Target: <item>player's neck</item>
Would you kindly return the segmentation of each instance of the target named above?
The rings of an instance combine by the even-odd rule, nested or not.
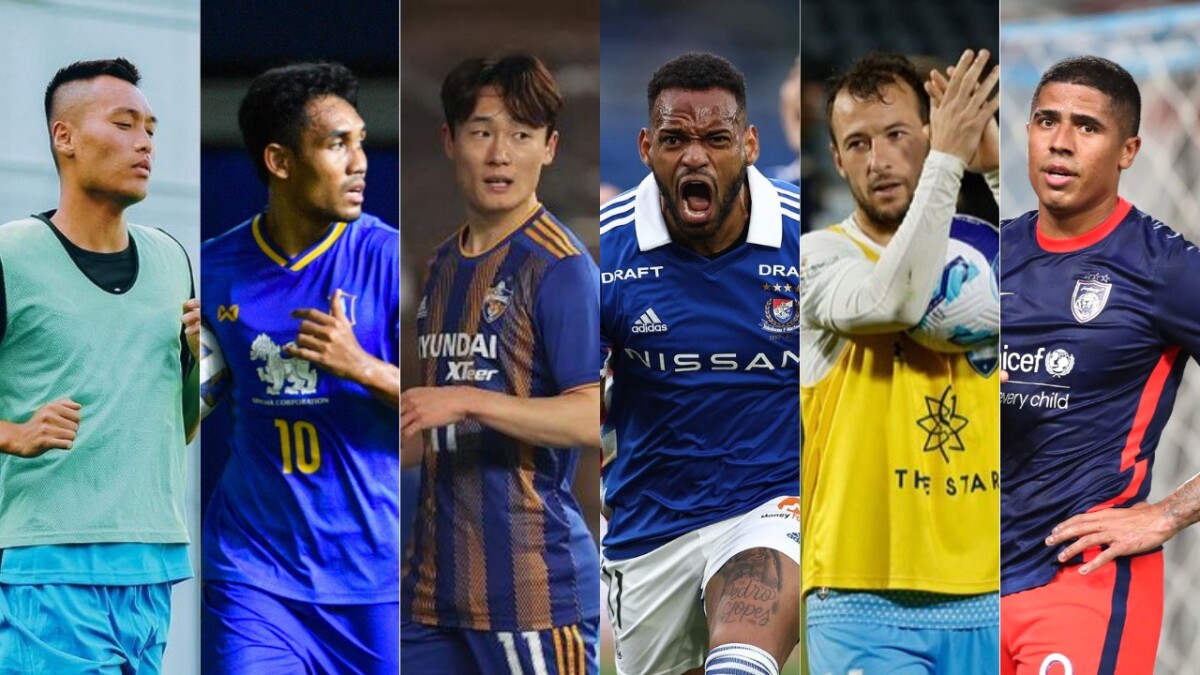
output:
[[[273,193],[269,196],[265,222],[266,234],[278,250],[289,258],[293,258],[309,248],[324,237],[333,223],[324,217],[314,217],[308,212],[298,208],[288,200],[280,198]]]
[[[706,239],[687,238],[676,224],[669,209],[663,208],[662,211],[672,242],[691,250],[699,255],[710,258],[722,253],[745,240],[748,233],[751,212],[750,193],[748,185],[744,183],[733,206],[714,234]]]
[[[461,250],[464,255],[475,256],[486,252],[498,244],[520,227],[539,207],[540,203],[535,193],[517,207],[507,211],[486,213],[468,207],[467,219],[461,241]]]
[[[1115,194],[1082,211],[1056,214],[1043,204],[1039,204],[1037,227],[1045,237],[1052,239],[1071,239],[1085,235],[1101,225],[1112,215],[1119,203],[1119,196]]]
[[[856,208],[854,216],[855,221],[861,231],[872,241],[882,247],[886,247],[897,231],[899,225],[887,226],[889,225],[879,223],[874,220],[860,208]]]
[[[113,253],[123,251],[128,247],[128,234],[124,213],[126,206],[108,197],[96,195],[64,185],[61,189],[58,208],[50,220],[61,233],[73,244],[85,250],[100,253]]]

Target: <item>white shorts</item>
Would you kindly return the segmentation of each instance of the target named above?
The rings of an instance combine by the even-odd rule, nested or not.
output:
[[[773,499],[748,513],[717,522],[678,537],[659,548],[637,557],[623,560],[602,559],[601,575],[608,588],[606,602],[615,637],[617,670],[620,675],[674,675],[703,665],[708,651],[708,633],[703,594],[710,579],[734,556],[749,549],[766,548],[780,551],[799,564],[800,552],[799,516],[801,503],[797,497],[785,496]]]

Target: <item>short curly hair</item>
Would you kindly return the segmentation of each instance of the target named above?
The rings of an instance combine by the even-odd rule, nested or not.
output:
[[[299,150],[301,133],[310,122],[307,110],[310,101],[328,96],[336,96],[357,108],[358,81],[352,72],[342,64],[315,62],[293,64],[268,70],[257,77],[251,84],[239,107],[238,118],[244,145],[261,180],[266,184],[270,179],[263,155],[268,144],[277,143]]]
[[[1127,137],[1137,136],[1139,132],[1141,101],[1139,88],[1130,73],[1117,63],[1097,56],[1078,56],[1064,59],[1054,64],[1043,74],[1034,91],[1031,102],[1031,114],[1043,89],[1047,84],[1060,83],[1082,85],[1095,89],[1108,96],[1122,129]]]
[[[882,101],[883,91],[886,86],[903,82],[913,89],[917,97],[920,119],[923,124],[929,122],[930,101],[922,79],[913,63],[902,54],[887,52],[875,52],[866,55],[856,61],[843,73],[834,75],[827,81],[826,119],[830,120],[829,131],[831,140],[836,146],[837,142],[832,125],[832,112],[838,94],[844,90],[857,100]]]
[[[687,91],[701,91],[714,88],[723,89],[733,94],[737,104],[738,119],[744,124],[746,119],[746,89],[744,75],[726,59],[710,53],[690,52],[668,62],[657,69],[652,76],[647,86],[648,112],[652,120],[656,104],[662,92],[671,89],[679,89]]]

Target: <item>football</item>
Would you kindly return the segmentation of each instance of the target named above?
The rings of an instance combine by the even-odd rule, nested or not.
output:
[[[957,215],[952,222],[945,264],[922,320],[908,331],[909,336],[919,344],[934,351],[956,353],[967,352],[995,345],[998,338],[1000,314],[998,279],[999,232],[997,228],[988,222],[968,216]]]
[[[201,323],[200,342],[200,405],[201,419],[207,416],[222,398],[229,384],[228,368],[215,336],[204,323]]]

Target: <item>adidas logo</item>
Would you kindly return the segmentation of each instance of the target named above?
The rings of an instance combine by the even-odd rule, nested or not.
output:
[[[664,333],[668,331],[668,326],[660,320],[652,308],[648,308],[634,323],[631,329],[633,333]]]

